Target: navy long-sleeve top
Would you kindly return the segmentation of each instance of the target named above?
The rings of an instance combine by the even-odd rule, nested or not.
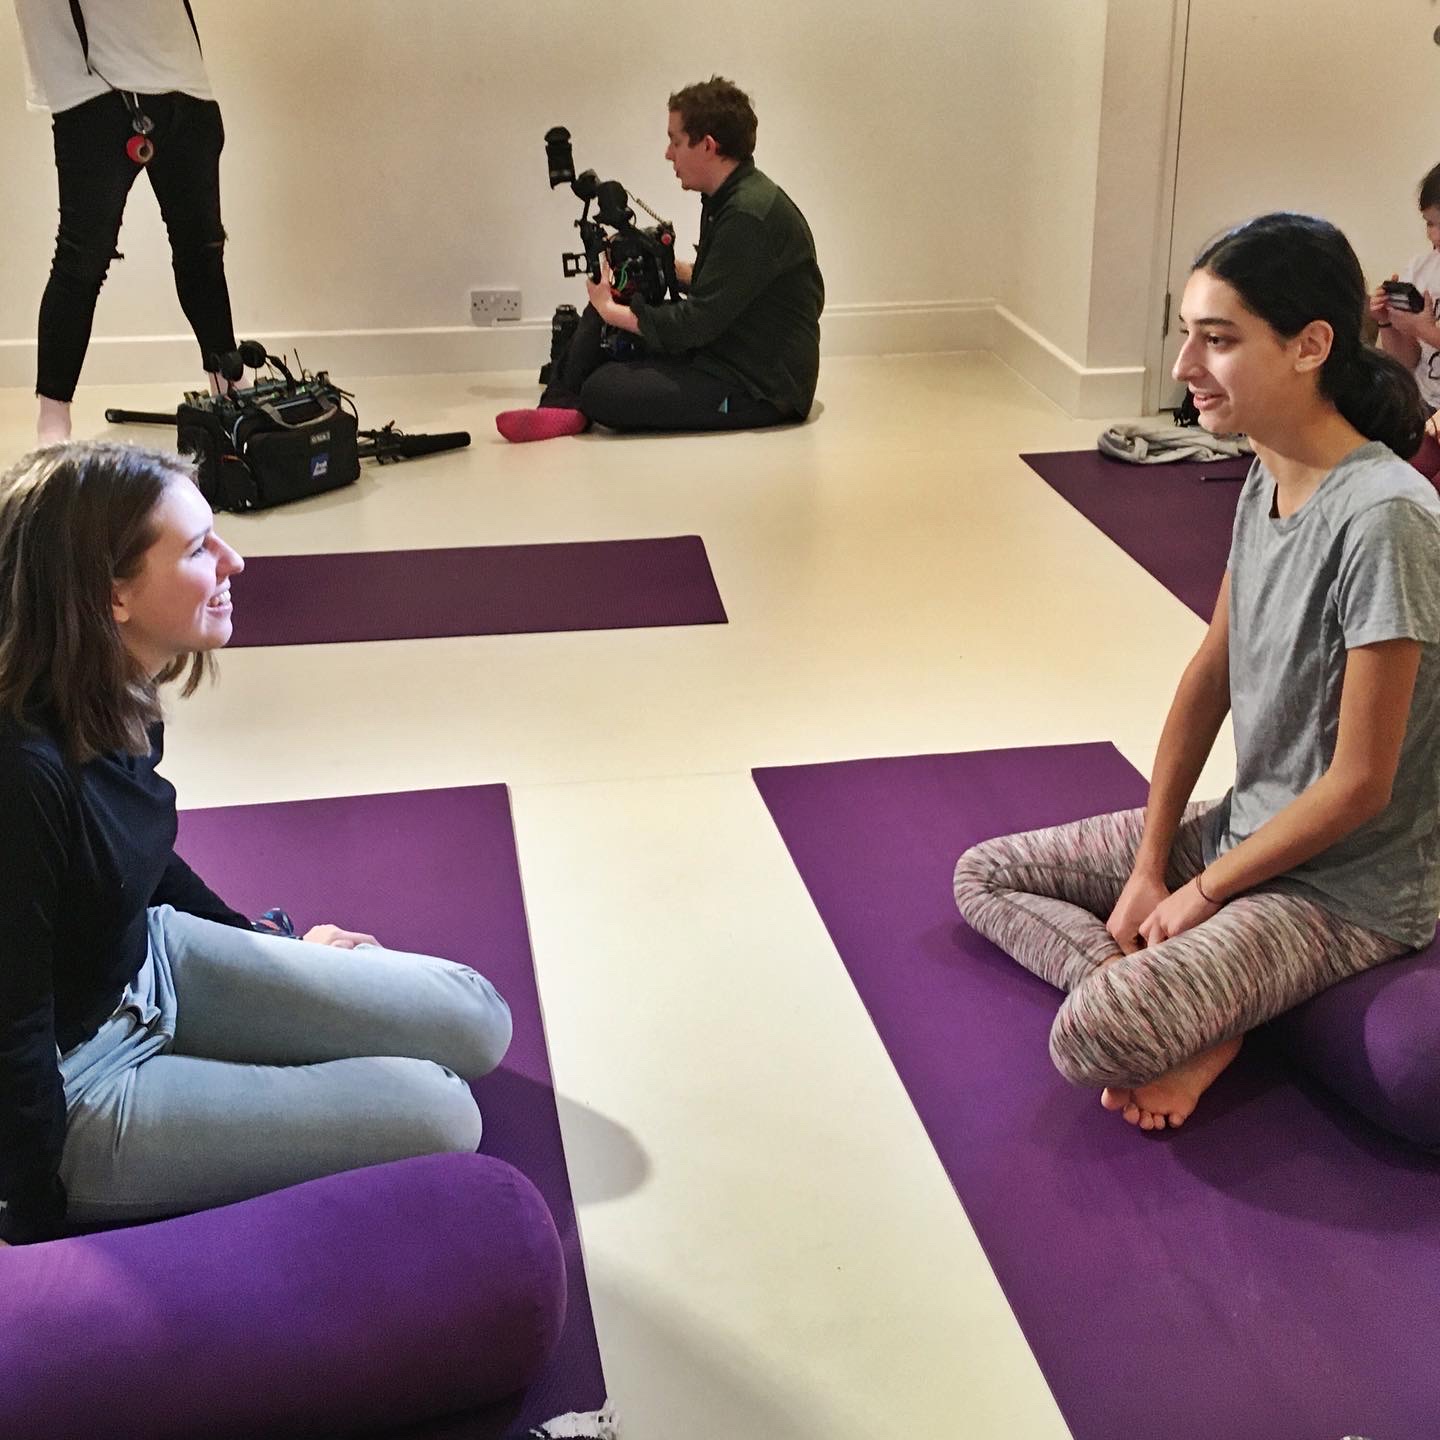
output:
[[[52,732],[0,719],[0,1203],[0,1237],[13,1243],[52,1237],[64,1225],[65,1193],[58,1174],[67,1116],[58,1057],[95,1034],[147,959],[147,908],[164,904],[214,921],[246,928],[249,922],[215,895],[173,851],[177,828],[174,788],[155,771],[163,753],[163,726],[154,726],[148,756],[104,755],[81,766],[67,761]]]

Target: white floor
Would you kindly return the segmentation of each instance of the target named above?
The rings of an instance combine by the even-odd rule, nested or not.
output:
[[[728,626],[237,651],[223,658],[221,685],[171,709],[166,768],[188,806],[506,781],[511,787],[534,950],[606,1372],[629,1440],[856,1440],[905,1435],[1060,1440],[1068,1433],[944,1175],[748,775],[752,765],[1108,739],[1147,772],[1177,675],[1202,634],[1201,622],[1068,507],[1017,459],[1019,451],[1090,446],[1101,422],[1071,420],[987,354],[826,361],[813,423],[768,435],[628,439],[595,436],[510,448],[492,430],[491,415],[535,396],[529,375],[430,376],[355,381],[363,423],[474,431],[470,451],[365,473],[358,486],[294,507],[221,523],[243,554],[701,534],[731,619]],[[171,407],[176,390],[150,386],[79,395],[78,433],[103,431],[103,406]],[[0,390],[0,457],[29,448],[32,398]],[[1201,785],[1223,790],[1231,757],[1226,738]]]

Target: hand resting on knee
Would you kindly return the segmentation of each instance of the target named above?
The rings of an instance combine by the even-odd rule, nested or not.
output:
[[[374,936],[361,932],[352,932],[328,923],[310,927],[301,938],[307,942],[345,949],[353,949],[363,946],[379,946],[380,942]]]

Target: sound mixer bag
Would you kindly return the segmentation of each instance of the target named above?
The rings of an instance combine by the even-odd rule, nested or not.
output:
[[[177,413],[178,449],[197,458],[201,492],[216,510],[239,511],[274,507],[351,484],[359,477],[356,416],[342,406],[338,392],[312,384],[303,391],[263,402],[232,403],[224,397],[197,405],[181,404]]]

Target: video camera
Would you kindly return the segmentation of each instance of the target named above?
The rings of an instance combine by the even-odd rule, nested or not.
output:
[[[359,478],[361,458],[373,458],[382,464],[468,445],[471,437],[465,431],[439,435],[405,435],[391,422],[380,430],[360,431],[352,394],[334,384],[326,372],[309,373],[296,361],[298,379],[282,357],[268,353],[260,343],[246,340],[236,351],[207,358],[206,368],[232,384],[243,378],[245,368],[270,370],[251,385],[216,395],[198,391],[187,392],[175,413],[106,409],[106,421],[117,424],[169,424],[177,428],[177,450],[195,456],[199,488],[215,510],[244,511],[279,505],[354,483]]]
[[[680,298],[675,273],[675,228],[636,197],[632,197],[617,180],[600,181],[592,169],[576,175],[569,131],[562,126],[547,131],[545,142],[551,189],[568,182],[574,194],[585,203],[581,216],[576,222],[584,249],[562,255],[564,273],[568,278],[586,274],[599,283],[601,256],[608,260],[615,292],[622,303],[637,295],[652,304]],[[631,199],[657,223],[645,229],[637,225]]]

